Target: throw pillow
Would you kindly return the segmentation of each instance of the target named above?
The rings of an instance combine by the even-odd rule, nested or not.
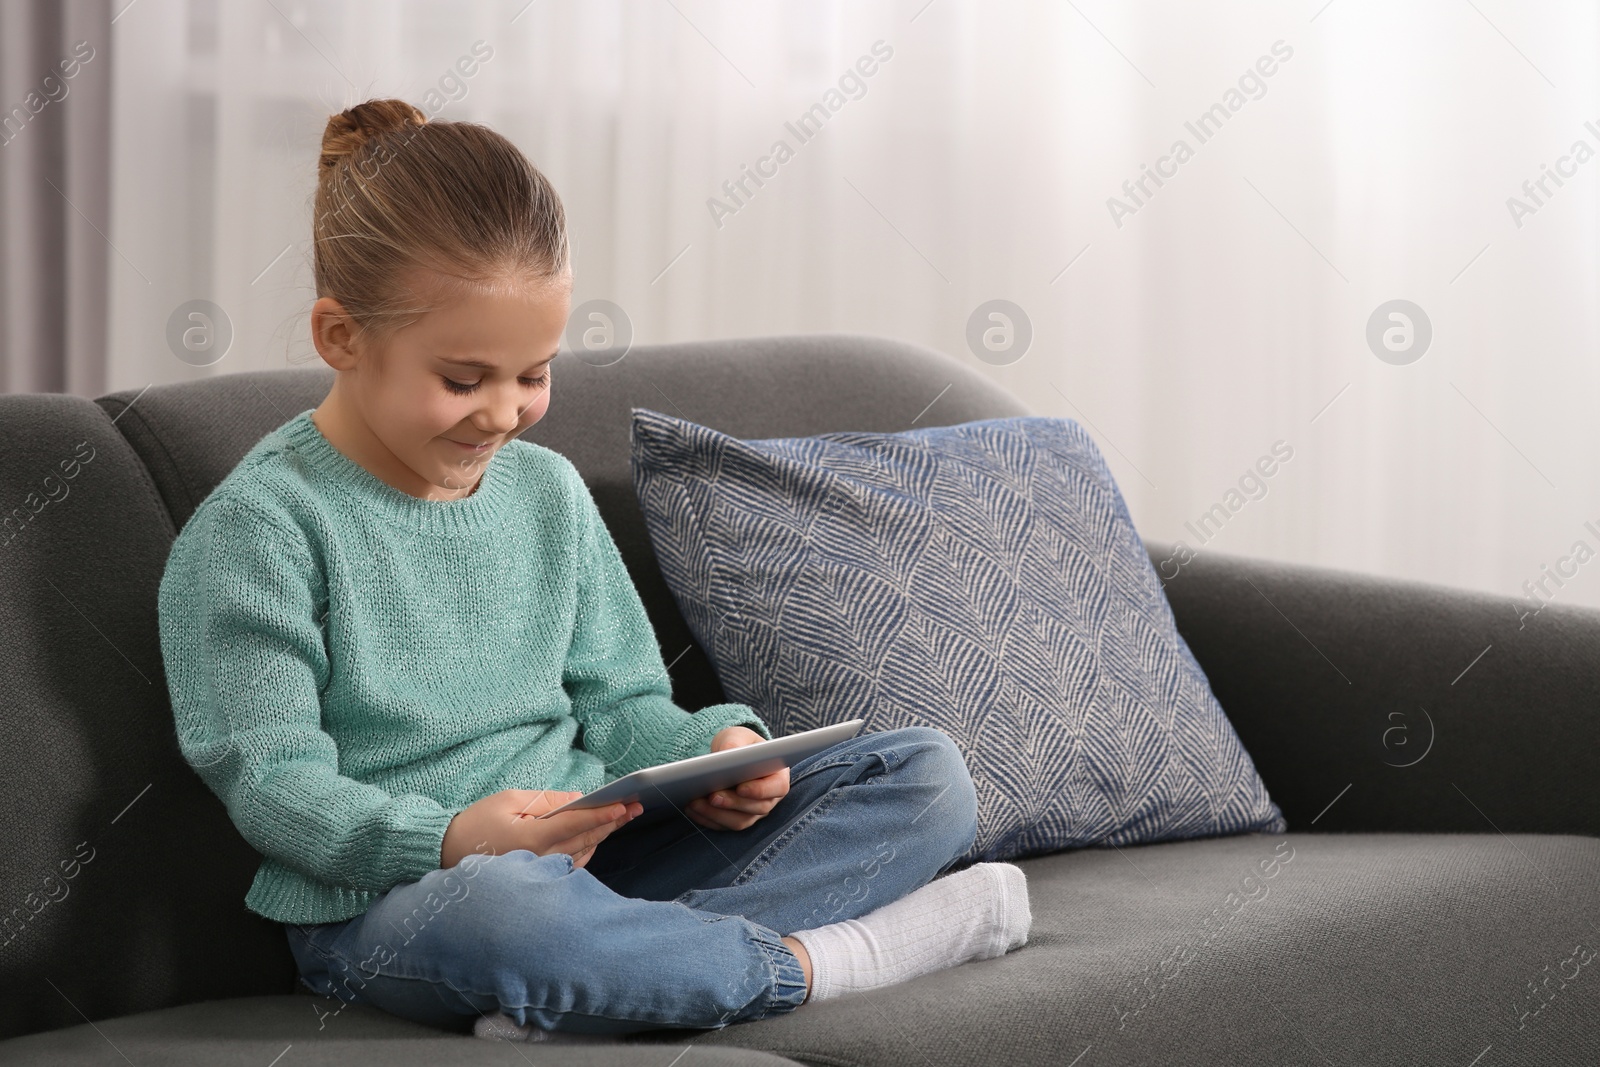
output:
[[[1010,417],[895,433],[835,432],[800,438],[745,440],[649,409],[634,408],[631,430],[634,485],[661,570],[691,630],[716,670],[729,699],[756,707],[776,736],[863,716],[866,732],[919,724],[943,729],[961,748],[977,788],[980,831],[966,859],[994,861],[1090,845],[1110,846],[1286,828],[1283,819],[1177,628],[1155,571],[1101,453],[1078,423],[1061,417]]]

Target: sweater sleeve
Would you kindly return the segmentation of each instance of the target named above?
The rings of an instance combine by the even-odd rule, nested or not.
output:
[[[219,500],[202,507],[184,528],[170,553],[159,591],[159,631],[181,753],[220,800],[243,837],[261,854],[320,882],[378,893],[440,867],[442,838],[455,812],[420,794],[395,795],[340,774],[336,742],[321,726],[320,690],[329,681],[330,665],[317,611],[324,598],[323,577],[302,534],[242,500]]]
[[[570,699],[572,715],[582,724],[581,747],[604,761],[611,779],[636,770],[706,753],[715,734],[728,726],[743,725],[770,740],[770,730],[750,706],[738,703],[714,704],[691,714],[672,702],[670,680],[649,618],[619,552],[588,489],[574,468],[568,473],[575,486],[578,531],[576,621],[563,672],[564,686]]]

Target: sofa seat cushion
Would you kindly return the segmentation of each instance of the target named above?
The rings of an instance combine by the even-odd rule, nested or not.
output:
[[[1594,920],[1600,900],[1600,839],[1585,836],[1485,835],[1253,835],[1063,853],[1018,862],[1028,875],[1034,919],[1029,944],[999,959],[966,964],[902,984],[806,1005],[784,1016],[696,1034],[697,1052],[729,1047],[767,1050],[811,1065],[986,1064],[1106,1067],[1157,1064],[1230,1065],[1594,1064],[1600,1062],[1600,961],[1578,962],[1600,943]],[[654,1039],[684,1041],[684,1034],[655,1030]],[[1536,1000],[1530,982],[1549,990]]]
[[[1600,1062],[1600,959],[1581,963],[1600,941],[1591,916],[1600,902],[1600,838],[1550,835],[1249,835],[1113,849],[1088,849],[1025,860],[1034,918],[1029,944],[997,960],[970,963],[891,987],[806,1005],[787,1015],[712,1031],[651,1031],[615,1045],[507,1047],[422,1027],[367,1007],[297,995],[208,1001],[0,1042],[0,1063],[23,1065],[125,1062],[175,1064],[270,1064],[291,1045],[294,1064],[420,1064],[522,1063],[518,1050],[544,1065],[667,1064],[679,1053],[653,1046],[691,1043],[694,1064],[780,1064],[778,1057],[820,1066],[990,1064],[1107,1067],[1165,1063],[1236,1065],[1473,1063],[1494,1064]]]
[[[290,994],[205,1001],[0,1041],[0,1062],[10,1067],[99,1067],[112,1064],[161,1065],[168,1067],[352,1067],[430,1067],[483,1064],[557,1067],[664,1067],[663,1048],[616,1043],[515,1045],[421,1026],[365,1005],[345,1005],[319,996]],[[748,1049],[707,1049],[696,1052],[692,1066],[715,1064],[724,1067],[794,1067],[778,1057]]]

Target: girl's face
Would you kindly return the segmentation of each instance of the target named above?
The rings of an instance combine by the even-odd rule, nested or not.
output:
[[[558,278],[474,288],[446,300],[385,339],[381,352],[337,328],[343,309],[330,298],[321,298],[313,309],[313,331],[324,358],[341,373],[325,407],[333,408],[325,418],[319,408],[317,423],[331,441],[387,483],[424,499],[455,500],[471,492],[495,451],[542,418],[550,400],[550,362],[558,350],[570,307],[571,273]]]

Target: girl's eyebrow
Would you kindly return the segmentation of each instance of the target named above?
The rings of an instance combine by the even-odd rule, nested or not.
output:
[[[473,367],[491,370],[496,369],[496,365],[488,362],[469,359],[454,359],[441,356],[437,358],[442,362],[456,365]],[[544,359],[530,366],[528,370],[535,370],[549,363],[555,357],[556,353],[552,353]]]

